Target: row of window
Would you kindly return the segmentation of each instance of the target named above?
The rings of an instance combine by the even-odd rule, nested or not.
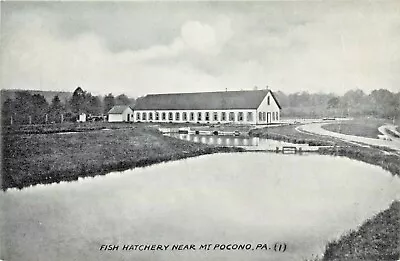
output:
[[[198,111],[196,115],[194,112],[186,113],[188,112],[167,112],[169,113],[164,112],[160,113],[158,112],[152,113],[154,112],[136,112],[136,120],[138,121],[142,120],[143,121],[153,121],[151,120],[160,121],[158,120],[164,121],[168,120],[169,121],[203,121],[203,116],[205,121],[235,121],[235,112],[221,112],[221,115],[218,114],[218,112],[207,112],[203,113]],[[238,112],[236,116],[237,121],[242,122],[240,121],[245,121],[245,112]],[[259,112],[259,121],[266,121],[266,112]],[[253,112],[247,112],[246,116],[246,120],[250,122],[253,121]],[[272,121],[278,120],[278,112],[272,112]]]
[[[266,112],[259,112],[259,121],[267,121],[266,114],[267,116]],[[279,116],[278,112],[271,112],[272,114],[272,121],[277,121],[279,120]]]

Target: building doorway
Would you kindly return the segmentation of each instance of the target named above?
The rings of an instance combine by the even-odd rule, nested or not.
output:
[[[267,112],[267,117],[266,121],[267,119],[267,124],[272,122],[271,117],[271,112]]]

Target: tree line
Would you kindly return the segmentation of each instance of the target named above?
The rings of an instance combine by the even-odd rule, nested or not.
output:
[[[400,116],[400,92],[395,93],[384,89],[374,90],[368,94],[361,90],[351,90],[340,96],[333,94],[317,93],[311,94],[305,91],[291,94],[286,94],[280,91],[274,92],[282,108],[282,117],[301,117],[306,118],[329,117],[350,117],[369,116],[399,120]],[[2,101],[2,121],[3,125],[16,124],[27,124],[58,123],[62,121],[76,121],[79,114],[84,113],[97,116],[104,115],[115,105],[134,105],[136,99],[127,97],[124,93],[115,97],[110,93],[105,96],[95,96],[88,92],[84,91],[81,87],[77,87],[70,98],[62,101],[56,94],[50,103],[41,94],[32,94],[28,91],[22,91],[16,92],[15,98],[8,98]]]
[[[115,97],[110,93],[103,97],[93,95],[89,92],[85,91],[80,87],[77,87],[70,98],[62,102],[58,95],[55,95],[52,99],[50,103],[46,100],[44,96],[39,94],[32,94],[28,91],[19,91],[15,93],[15,97],[11,98],[10,97],[2,101],[2,125],[19,124],[33,124],[58,123],[68,121],[76,122],[78,118],[78,115],[84,113],[91,116],[101,116],[106,115],[109,110],[115,105],[134,105],[135,99],[127,97],[124,93]]]
[[[363,91],[359,89],[347,91],[344,95],[340,96],[331,93],[329,94],[319,93],[311,94],[307,92],[299,92],[287,95],[285,93],[278,91],[275,94],[282,107],[282,116],[291,117],[302,117],[306,118],[323,117],[351,117],[370,116],[378,118],[399,119],[400,117],[400,92],[395,93],[384,89],[373,90],[371,93],[367,94]]]

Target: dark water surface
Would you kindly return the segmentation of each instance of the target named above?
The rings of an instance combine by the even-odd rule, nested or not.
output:
[[[2,207],[1,228],[1,259],[10,260],[178,260],[303,260],[315,254],[321,254],[327,242],[354,228],[379,211],[388,207],[392,200],[400,198],[400,180],[378,167],[344,158],[315,155],[304,156],[260,153],[237,153],[233,154],[217,154],[173,162],[85,179],[75,182],[35,186],[20,191],[12,189],[0,194]],[[287,243],[286,253],[276,253],[269,250],[211,251],[122,251],[122,244],[170,244],[211,244],[248,243],[252,244],[265,243],[272,244],[278,241]],[[120,245],[119,251],[109,252],[99,251],[101,244],[113,244]]]

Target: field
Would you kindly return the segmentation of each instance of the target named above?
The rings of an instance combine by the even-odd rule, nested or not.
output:
[[[49,134],[7,134],[2,136],[2,153],[3,157],[2,168],[2,189],[14,187],[21,188],[31,185],[75,180],[79,177],[93,176],[107,173],[113,171],[145,166],[160,162],[190,157],[217,152],[238,151],[241,149],[217,147],[180,140],[164,136],[157,131],[149,128],[117,125],[117,129],[109,130],[94,130],[85,132]]]
[[[391,123],[391,120],[378,119],[374,119],[357,119],[349,121],[324,125],[321,127],[327,130],[344,134],[364,137],[373,138],[378,138],[379,133],[378,128],[386,123]]]

